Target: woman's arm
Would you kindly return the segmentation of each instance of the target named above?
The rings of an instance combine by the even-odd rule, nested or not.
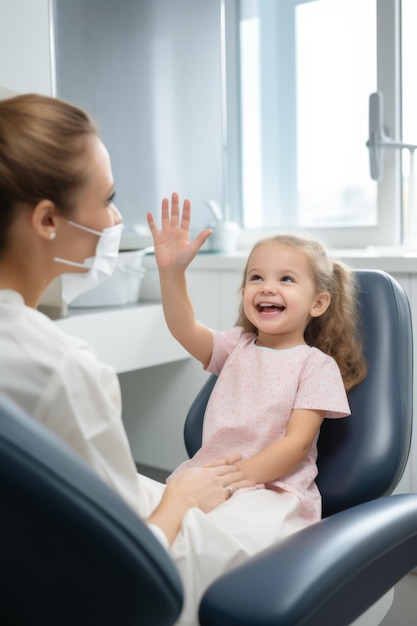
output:
[[[155,256],[159,272],[163,308],[166,321],[169,329],[172,334],[190,354],[205,365],[209,363],[213,347],[212,332],[205,326],[196,320],[193,307],[187,289],[185,271],[188,266],[211,233],[210,229],[206,229],[199,233],[194,240],[190,241],[189,231],[191,211],[190,201],[185,199],[181,217],[180,214],[178,194],[174,193],[172,197],[170,213],[168,199],[164,199],[162,203],[162,213],[161,230],[157,227],[151,213],[147,215],[148,222],[154,241]]]
[[[119,383],[113,369],[99,362],[87,345],[75,342],[70,344],[39,400],[34,417],[57,434],[139,515],[141,494],[137,478],[137,472],[121,417],[121,400]],[[180,528],[183,517],[189,508],[198,507],[204,511],[208,511],[225,501],[231,494],[229,487],[234,491],[242,487],[253,486],[253,482],[244,479],[243,474],[236,463],[242,459],[240,454],[233,454],[215,459],[204,467],[187,470],[173,477],[165,488],[161,503],[146,522],[159,526],[171,544]]]
[[[266,483],[276,481],[283,475],[292,470],[305,459],[311,447],[323,421],[326,411],[319,411],[300,409],[294,409],[291,414],[284,438],[276,441],[259,453],[238,464],[245,478],[252,480],[256,483]]]

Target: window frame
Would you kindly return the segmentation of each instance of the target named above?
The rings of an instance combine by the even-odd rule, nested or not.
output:
[[[238,40],[239,26],[239,0],[221,0],[221,10],[224,17],[224,37],[225,71],[223,75],[223,85],[224,111],[227,122],[224,126],[223,151],[225,177],[224,205],[230,205],[230,217],[242,223],[242,205],[240,155],[239,52]],[[384,176],[377,184],[377,209],[378,221],[377,226],[308,228],[309,232],[325,241],[333,248],[366,248],[370,246],[400,246],[403,240],[401,157],[401,150],[384,150]],[[377,40],[377,89],[384,95],[384,123],[387,135],[396,140],[401,140],[401,0],[376,0]],[[250,245],[258,238],[268,234],[272,229],[265,228],[261,229],[245,229],[242,233],[242,245]],[[299,0],[292,0],[295,7]]]

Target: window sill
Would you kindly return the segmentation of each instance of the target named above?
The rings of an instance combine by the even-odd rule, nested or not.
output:
[[[394,273],[402,272],[409,273],[417,273],[417,248],[393,247],[377,247],[371,246],[365,249],[330,249],[331,254],[354,268],[373,269],[378,269]],[[249,250],[240,249],[232,253],[206,252],[200,252],[190,265],[190,270],[201,271],[243,271]],[[144,260],[144,266],[149,270],[157,268],[153,255],[147,255]]]

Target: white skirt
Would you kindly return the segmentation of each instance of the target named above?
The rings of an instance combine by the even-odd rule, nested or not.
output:
[[[170,553],[179,570],[184,589],[184,606],[176,626],[198,626],[198,607],[204,591],[216,578],[260,551],[305,527],[308,523],[300,517],[300,502],[295,495],[284,491],[278,492],[265,489],[251,489],[240,491],[208,514],[202,512],[196,508],[190,509],[184,517],[181,530],[170,549]],[[165,485],[140,475],[141,503],[141,514],[147,518],[160,501]]]

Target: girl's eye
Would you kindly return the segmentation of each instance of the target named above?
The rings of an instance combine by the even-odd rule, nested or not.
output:
[[[252,282],[254,282],[262,280],[262,277],[259,275],[252,275],[249,277],[249,281]]]
[[[290,276],[283,276],[281,279],[282,282],[292,282],[290,283],[294,282],[293,278]]]

